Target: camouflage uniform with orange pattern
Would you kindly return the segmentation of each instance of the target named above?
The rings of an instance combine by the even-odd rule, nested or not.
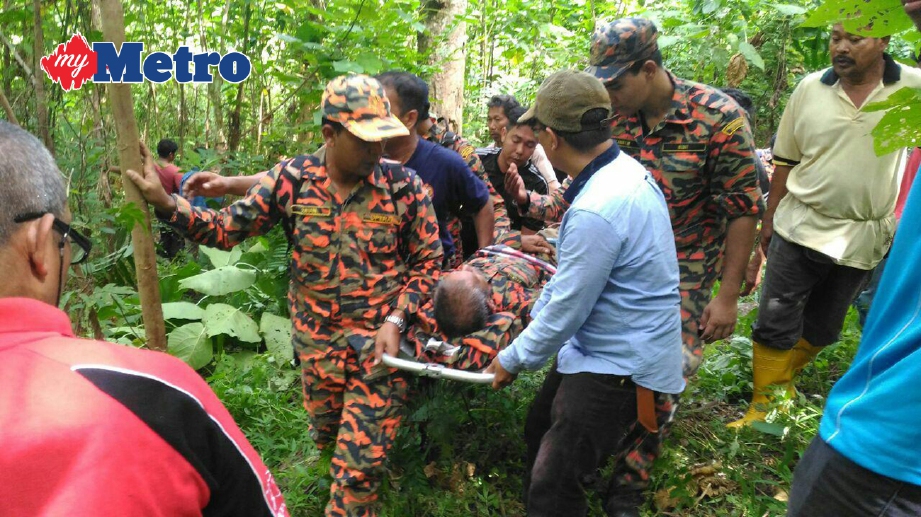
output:
[[[424,192],[421,180],[398,164],[383,161],[349,193],[338,192],[321,159],[304,155],[276,165],[239,201],[220,211],[196,208],[180,197],[171,222],[201,244],[228,249],[248,237],[265,233],[281,221],[290,232],[292,247],[288,301],[293,324],[293,343],[301,362],[305,409],[310,413],[310,433],[320,450],[333,448],[331,498],[325,512],[329,516],[376,516],[377,496],[383,473],[383,462],[399,427],[407,391],[406,378],[381,364],[373,367],[375,335],[389,312],[397,308],[412,316],[434,285],[443,258],[433,206]],[[324,115],[342,124],[359,138],[373,142],[375,127],[368,128],[366,113],[389,113],[389,104],[376,81],[363,92],[365,77],[357,81],[353,77],[333,81],[324,96]],[[350,120],[366,121],[360,128],[348,128]]]
[[[685,348],[684,375],[691,378],[696,372],[702,359],[702,343],[699,337],[698,323],[710,299],[715,282],[719,277],[726,226],[733,219],[746,216],[759,216],[764,209],[756,170],[753,138],[744,113],[728,96],[711,87],[678,78],[668,73],[675,87],[672,105],[663,123],[644,138],[642,122],[636,117],[617,117],[614,122],[613,136],[622,149],[650,170],[664,194],[669,207],[678,255],[682,304],[683,338]]]

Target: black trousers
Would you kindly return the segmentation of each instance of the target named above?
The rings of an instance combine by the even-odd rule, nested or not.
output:
[[[915,517],[921,515],[921,487],[893,479],[865,469],[834,450],[818,435],[812,442],[796,468],[788,508],[787,517]],[[904,451],[908,454],[916,454],[911,451]]]
[[[611,375],[584,373],[566,375],[558,373],[555,364],[549,373],[528,414],[525,430],[528,474],[525,480],[525,500],[529,517],[558,516],[572,517],[585,515],[587,511],[585,489],[597,484],[597,470],[606,463],[637,419],[636,388],[630,378]],[[643,502],[643,495],[641,491],[633,498],[637,506]],[[624,494],[616,494],[618,500],[624,501]]]
[[[757,321],[752,325],[752,340],[775,349],[790,350],[801,337],[814,346],[820,347],[827,346],[837,341],[849,307],[868,280],[872,271],[837,265],[830,257],[811,249],[785,240],[775,233],[770,243]]]

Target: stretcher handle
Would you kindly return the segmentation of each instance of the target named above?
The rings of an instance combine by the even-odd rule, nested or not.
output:
[[[464,382],[482,384],[491,384],[494,379],[494,374],[472,372],[449,368],[439,364],[431,363],[423,363],[415,361],[396,358],[385,353],[382,357],[383,362],[389,367],[411,372],[424,377],[429,377],[437,379],[446,379]]]

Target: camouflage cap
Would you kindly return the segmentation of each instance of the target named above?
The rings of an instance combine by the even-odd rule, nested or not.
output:
[[[597,129],[597,127],[585,127],[582,123],[582,117],[589,110],[601,108],[610,112],[610,99],[604,86],[597,78],[585,72],[570,70],[564,70],[552,74],[543,81],[536,95],[534,103],[526,113],[519,118],[519,122],[528,122],[535,119],[554,130],[572,133]],[[607,120],[601,124],[608,124]]]
[[[350,74],[331,80],[323,93],[321,104],[322,116],[331,121],[340,123],[350,132],[361,140],[375,142],[394,137],[408,135],[409,131],[398,119],[392,116],[389,102],[382,86],[377,80],[365,75]]]
[[[585,70],[605,83],[617,78],[636,62],[650,58],[658,49],[657,41],[658,33],[654,24],[649,20],[641,18],[622,18],[596,28],[591,38],[590,59],[590,66]]]

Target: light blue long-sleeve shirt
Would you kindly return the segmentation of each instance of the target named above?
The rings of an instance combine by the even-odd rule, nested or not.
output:
[[[636,384],[658,392],[679,393],[683,391],[679,281],[677,257],[668,209],[663,195],[647,171],[634,159],[619,151],[615,145],[590,164],[577,176],[570,189],[577,188],[573,202],[563,218],[558,241],[559,266],[557,272],[542,292],[531,313],[533,321],[512,344],[497,356],[503,368],[512,373],[541,367],[551,355],[559,352],[558,370],[564,374],[584,372],[630,376]]]

